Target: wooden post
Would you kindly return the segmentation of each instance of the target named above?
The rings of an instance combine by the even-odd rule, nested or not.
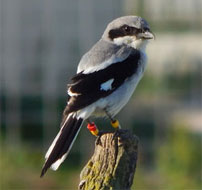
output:
[[[100,139],[96,141],[94,154],[93,155],[81,172],[80,179],[79,190],[130,190],[132,185],[137,162],[138,144],[138,138],[131,133],[130,131],[126,130],[119,130],[119,132],[114,139],[114,133],[106,133],[102,135]]]

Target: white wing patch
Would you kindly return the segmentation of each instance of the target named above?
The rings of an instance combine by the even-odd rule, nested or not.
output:
[[[100,89],[101,90],[107,91],[112,89],[112,84],[114,80],[115,79],[111,79],[101,84]]]

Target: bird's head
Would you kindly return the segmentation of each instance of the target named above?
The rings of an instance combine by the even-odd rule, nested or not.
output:
[[[117,45],[126,45],[136,49],[144,49],[149,40],[154,39],[154,34],[152,33],[148,24],[143,18],[136,16],[126,16],[115,19],[110,23],[109,23],[102,37],[103,40],[109,41]]]

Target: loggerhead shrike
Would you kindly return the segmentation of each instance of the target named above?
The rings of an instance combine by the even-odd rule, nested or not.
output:
[[[50,166],[53,170],[57,170],[60,165],[66,158],[80,130],[82,124],[85,120],[89,123],[88,127],[92,134],[98,135],[98,130],[94,124],[88,118],[92,116],[99,117],[103,117],[107,116],[111,121],[113,127],[118,128],[119,126],[118,120],[115,120],[114,117],[123,107],[128,102],[142,76],[146,66],[146,58],[145,49],[149,40],[154,38],[153,34],[150,30],[148,23],[142,18],[137,16],[125,16],[116,19],[109,23],[101,38],[82,58],[78,66],[76,75],[72,78],[72,82],[68,86],[68,99],[66,107],[63,114],[63,119],[61,123],[61,128],[58,134],[52,143],[45,156],[45,162],[41,174],[41,178]]]

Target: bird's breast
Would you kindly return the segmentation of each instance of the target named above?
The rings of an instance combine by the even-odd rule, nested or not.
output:
[[[143,54],[141,54],[141,58],[138,64],[139,65],[136,71],[133,75],[126,79],[124,83],[110,95],[104,98],[102,98],[96,102],[96,108],[94,112],[94,115],[97,116],[104,116],[105,114],[106,113],[102,110],[107,110],[107,112],[113,116],[117,114],[126,104],[128,102],[137,86],[137,85],[142,77],[145,69],[146,63],[146,56]]]

